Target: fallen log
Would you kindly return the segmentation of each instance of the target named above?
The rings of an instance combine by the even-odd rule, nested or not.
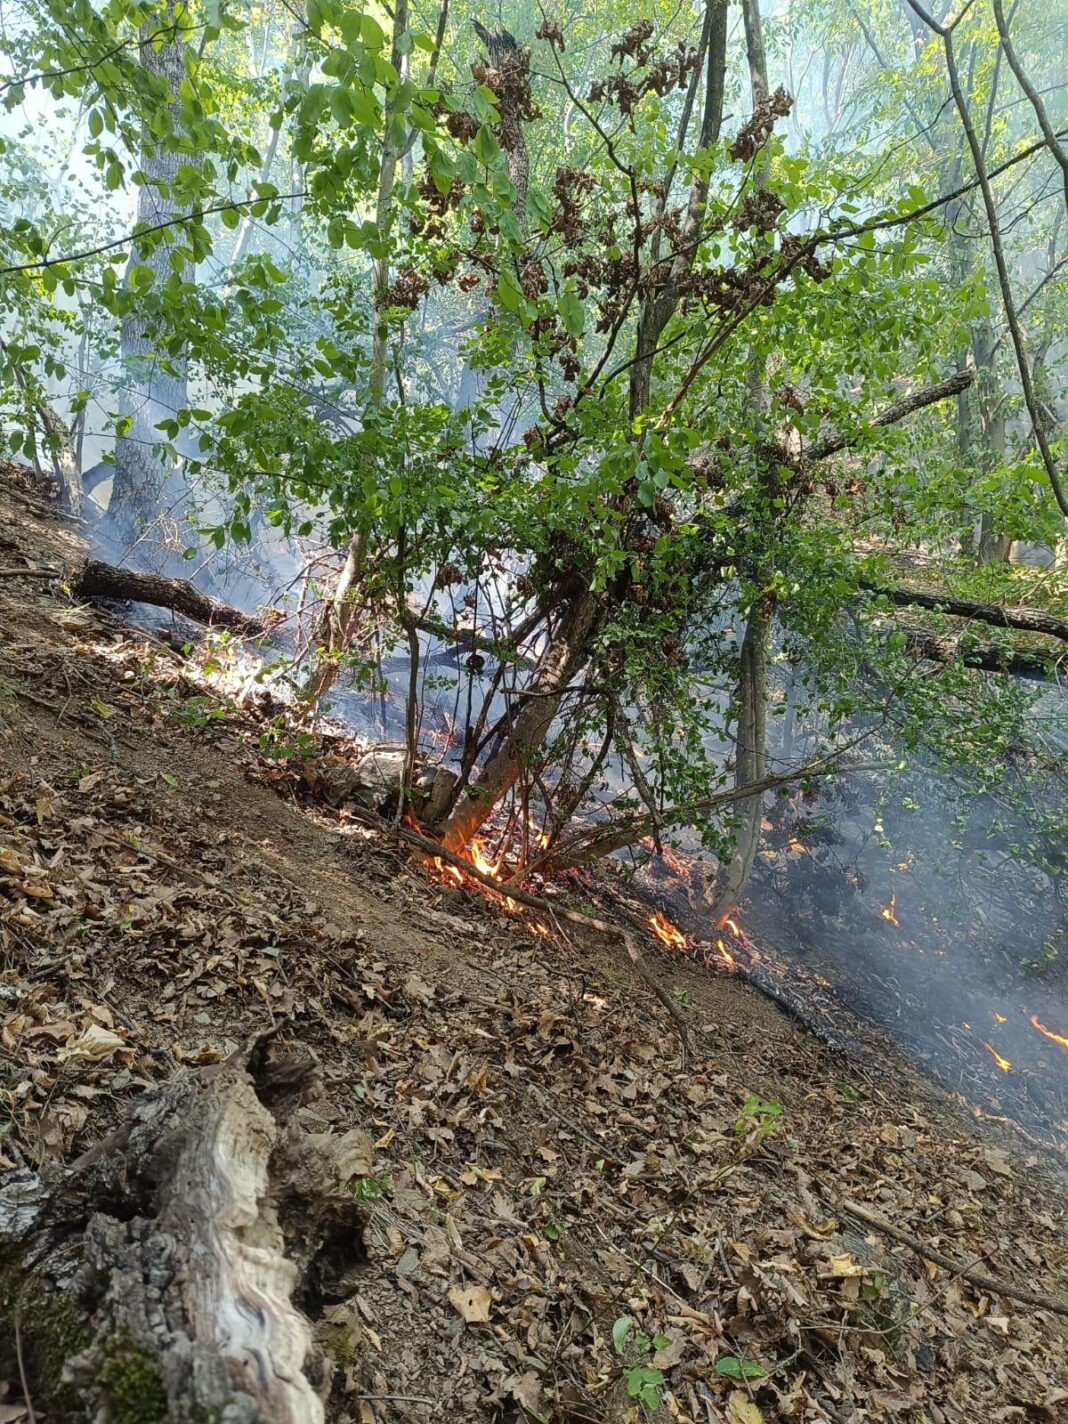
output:
[[[1006,649],[995,644],[961,636],[937,636],[928,634],[918,629],[905,629],[908,650],[916,656],[925,660],[943,663],[961,662],[966,666],[992,672],[1008,674],[1033,680],[1049,680],[1051,667],[1059,660],[1052,653],[1028,652]]]
[[[78,596],[86,598],[96,597],[145,603],[155,606],[169,608],[197,622],[229,630],[247,637],[263,636],[280,621],[281,615],[276,613],[263,618],[252,616],[208,596],[187,581],[113,566],[100,561],[88,561],[73,580],[72,591]]]
[[[1068,621],[1040,610],[1024,608],[1008,608],[997,605],[991,605],[905,587],[895,588],[862,581],[861,588],[902,607],[915,606],[986,624],[990,626],[1042,633],[1068,642]]]
[[[226,1419],[234,1424],[322,1424],[331,1369],[315,1343],[308,1314],[352,1294],[364,1256],[362,1224],[353,1196],[341,1186],[340,1158],[321,1139],[301,1135],[293,1112],[318,1079],[313,1059],[273,1058],[263,1038],[221,1063],[180,1073],[136,1101],[122,1129],[66,1169],[8,1172],[0,1181],[0,1378],[21,1379],[28,1400],[52,1419],[86,1419],[98,1424],[131,1417],[182,1421]]]

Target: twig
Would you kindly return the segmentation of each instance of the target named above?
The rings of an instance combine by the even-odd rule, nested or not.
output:
[[[24,1363],[21,1334],[21,1322],[24,1288],[20,1291],[16,1305],[13,1322],[17,1363],[21,1387],[28,1417],[29,1424],[36,1424],[36,1416],[33,1407]]]
[[[1063,1300],[1005,1282],[978,1272],[973,1268],[947,1256],[888,1222],[870,1209],[851,1201],[842,1201],[837,1204],[840,1210],[868,1224],[878,1231],[907,1246],[920,1256],[959,1275],[985,1290],[1068,1317],[1068,1301]]]
[[[0,567],[0,577],[19,577],[31,579],[54,579],[61,576],[61,571],[54,569],[39,569],[24,567]]]

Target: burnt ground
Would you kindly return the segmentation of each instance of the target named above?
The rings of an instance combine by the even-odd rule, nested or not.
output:
[[[685,1065],[673,1021],[614,941],[557,928],[549,940],[475,895],[434,884],[398,845],[293,792],[292,779],[265,752],[263,714],[218,703],[204,667],[104,611],[73,603],[60,583],[11,575],[11,568],[72,566],[83,540],[10,471],[0,480],[0,998],[0,1166],[68,1159],[110,1130],[131,1097],[183,1065],[214,1061],[271,1024],[322,1061],[323,1095],[301,1111],[311,1131],[370,1130],[374,1170],[353,1185],[366,1213],[367,1258],[355,1296],[324,1311],[316,1329],[336,1363],[330,1420],[621,1420],[640,1417],[740,1424],[777,1420],[967,1424],[1068,1419],[1068,1317],[973,1283],[965,1267],[1047,1297],[1068,1298],[1065,1161],[1007,1123],[980,1122],[886,1043],[872,1038],[861,1059],[834,1052],[748,984],[648,950],[648,963],[689,1020],[693,1053]],[[27,1418],[17,1380],[0,1381],[0,1418]],[[848,1214],[848,1201],[862,1203],[912,1241],[908,1245]],[[922,1257],[926,1246],[961,1264],[951,1271]],[[644,1405],[627,1393],[649,1385]]]

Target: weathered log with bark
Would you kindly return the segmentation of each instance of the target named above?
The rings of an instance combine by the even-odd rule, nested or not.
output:
[[[914,628],[904,629],[909,651],[924,660],[945,663],[961,662],[968,667],[1042,681],[1050,678],[1050,668],[1058,661],[1052,653],[1026,652],[1004,648],[996,644],[968,637],[936,636]]]
[[[98,561],[88,561],[75,578],[71,586],[76,595],[87,598],[96,597],[139,602],[171,609],[195,621],[235,632],[247,637],[264,636],[279,620],[279,614],[258,618],[204,594],[187,581],[114,566]]]
[[[264,1039],[222,1063],[183,1072],[137,1101],[122,1129],[67,1169],[9,1172],[0,1182],[0,1376],[21,1381],[32,1402],[53,1420],[221,1422],[228,1424],[321,1424],[330,1372],[326,1358],[314,1344],[308,1314],[354,1293],[354,1275],[364,1260],[362,1225],[353,1196],[340,1186],[334,1140],[301,1135],[292,1111],[318,1082],[313,1060],[274,1058]]]
[[[1025,608],[1010,608],[982,603],[906,587],[897,588],[862,582],[861,587],[866,591],[887,599],[899,607],[920,607],[996,627],[1041,633],[1068,642],[1068,621],[1041,610]]]

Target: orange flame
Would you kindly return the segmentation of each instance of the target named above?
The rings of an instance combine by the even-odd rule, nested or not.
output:
[[[1033,1027],[1045,1037],[1066,1051],[1068,1051],[1068,1037],[1060,1035],[1052,1031],[1039,1021],[1037,1014],[1030,1014],[1030,1021]]]
[[[649,917],[648,923],[659,940],[671,949],[682,950],[687,949],[687,940],[685,935],[667,919],[665,915],[658,911]]]
[[[979,1039],[983,1046],[991,1055],[999,1069],[1005,1073],[1009,1073],[1012,1068],[1012,1062],[1003,1056],[986,1041]]]
[[[725,944],[722,938],[716,940],[716,947],[723,961],[730,967],[736,967],[737,962],[727,949]]]
[[[880,916],[896,927],[900,927],[900,922],[895,913],[896,901],[896,894],[892,893],[889,906],[880,908]]]
[[[725,917],[721,923],[729,929],[731,933],[738,937],[742,937],[742,931],[736,920],[730,917]]]

